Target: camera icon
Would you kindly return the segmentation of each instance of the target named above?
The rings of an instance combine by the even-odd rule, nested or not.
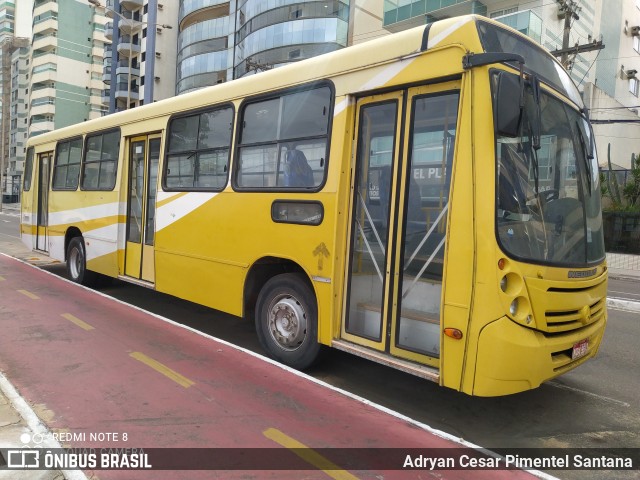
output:
[[[7,467],[10,469],[14,468],[19,469],[37,469],[40,465],[40,450],[20,449],[18,450],[7,450]]]

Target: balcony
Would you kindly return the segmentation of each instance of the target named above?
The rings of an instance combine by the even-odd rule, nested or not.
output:
[[[127,83],[116,83],[115,98],[122,100],[127,100],[127,99],[131,101],[139,99],[139,86],[132,86],[129,91]]]
[[[515,29],[539,43],[541,43],[543,26],[541,18],[531,10],[528,10],[493,18],[497,21]]]
[[[431,21],[463,15],[470,14],[487,15],[487,5],[477,0],[426,0],[413,0],[410,2],[395,0],[390,1],[385,1],[383,25],[386,30],[393,32],[401,31],[413,27],[424,25]],[[406,3],[401,6],[400,3]]]
[[[120,0],[120,6],[128,10],[133,10],[137,9],[142,8],[144,4],[144,0]]]
[[[43,2],[37,2],[39,1],[34,2],[34,6],[32,14],[33,18],[37,18],[41,15],[47,12],[52,12],[56,14],[58,13],[58,5],[56,1],[52,0],[50,0]]]
[[[127,57],[139,54],[141,50],[140,44],[133,41],[132,37],[128,36],[122,36],[117,46],[117,51],[123,56]]]
[[[104,34],[105,36],[108,40],[112,40],[113,34],[113,22],[106,22],[104,28]]]
[[[32,51],[41,51],[54,50],[57,46],[58,40],[56,34],[47,34],[49,35],[40,36],[34,35],[32,47]]]
[[[140,16],[138,12],[132,12],[124,11],[120,16],[118,27],[123,35],[132,35],[136,33],[141,30],[143,24],[140,20]]]
[[[55,115],[55,105],[53,102],[49,103],[38,103],[36,99],[36,101],[32,102],[29,112],[31,116],[48,115]]]
[[[33,35],[53,33],[57,31],[58,27],[58,23],[57,16],[47,16],[33,21]]]
[[[109,104],[110,102],[110,90],[108,89],[104,89],[103,91],[102,89],[101,102],[103,104]]]
[[[130,66],[128,60],[122,60],[117,63],[116,68],[116,75],[122,75],[140,77],[140,70],[138,64],[131,64]]]
[[[114,15],[115,5],[115,0],[106,0],[105,5],[105,10],[104,15],[108,18],[113,18],[115,14]]]
[[[102,79],[103,83],[107,84],[108,86],[111,82],[111,65],[106,66],[106,64],[103,68]]]

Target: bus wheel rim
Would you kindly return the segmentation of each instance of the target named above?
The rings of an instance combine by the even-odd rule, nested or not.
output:
[[[82,257],[81,253],[76,247],[71,250],[69,261],[71,273],[74,278],[79,278],[81,274],[82,270]]]
[[[307,328],[307,320],[306,313],[300,302],[290,295],[280,295],[274,299],[269,309],[268,318],[268,327],[270,335],[280,348],[289,351],[293,351],[299,348],[302,344],[306,336]]]

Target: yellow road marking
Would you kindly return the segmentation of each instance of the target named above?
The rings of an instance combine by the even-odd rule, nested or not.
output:
[[[184,387],[184,388],[188,388],[196,383],[185,377],[159,362],[151,358],[140,352],[132,352],[129,356],[143,363]]]
[[[326,458],[300,442],[292,438],[280,431],[274,428],[270,428],[262,432],[264,436],[292,451],[296,455],[306,462],[321,470],[330,477],[336,480],[358,480],[358,478],[336,465]]]
[[[41,299],[38,296],[26,290],[18,290],[18,292],[32,299],[36,300],[37,299]]]
[[[4,277],[0,276],[0,281],[5,281],[6,279]]]
[[[69,313],[64,313],[66,314],[61,314],[62,317],[72,322],[81,328],[87,331],[92,330],[95,328],[82,320]]]

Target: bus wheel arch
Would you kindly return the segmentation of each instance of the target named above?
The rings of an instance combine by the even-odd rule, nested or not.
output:
[[[321,348],[318,342],[318,309],[316,296],[310,280],[304,271],[295,263],[286,261],[273,263],[273,259],[265,259],[252,268],[245,284],[245,314],[253,316],[258,337],[261,345],[270,357],[293,368],[303,369],[312,365],[318,357]]]

